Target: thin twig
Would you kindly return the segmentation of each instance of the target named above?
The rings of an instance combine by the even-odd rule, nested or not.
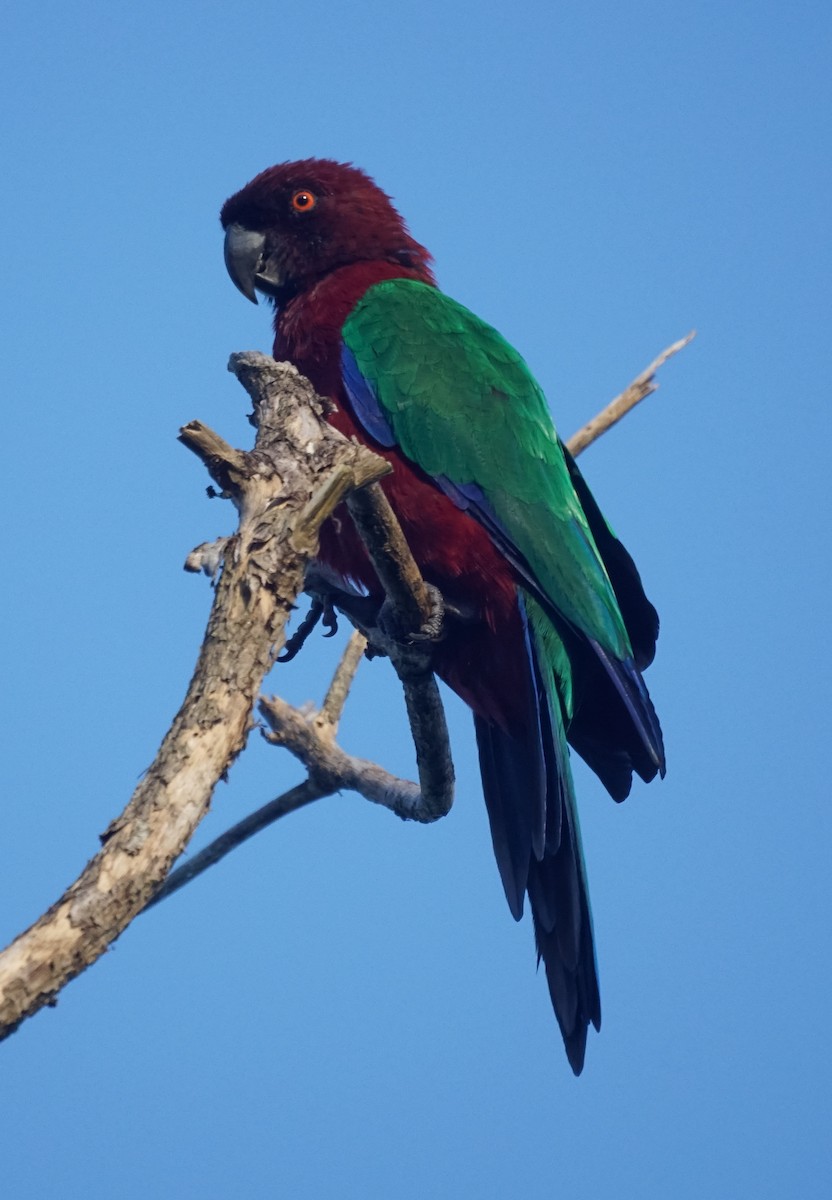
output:
[[[444,709],[430,662],[430,643],[410,646],[388,638],[379,638],[377,631],[368,632],[371,643],[382,641],[402,684],[416,753],[421,795],[419,815],[414,818],[429,822],[447,815],[453,802],[454,773]],[[390,603],[395,611],[398,626],[406,634],[420,631],[434,615],[429,593],[394,512],[381,487],[375,484],[349,494],[347,505]]]
[[[304,763],[314,783],[328,790],[352,789],[369,800],[388,808],[402,818],[422,822],[429,822],[437,818],[430,806],[426,805],[418,785],[393,775],[371,761],[349,755],[330,739],[321,735],[314,722],[277,696],[259,699],[258,708],[273,731],[265,736],[274,744],[284,746]]]
[[[598,414],[566,442],[567,447],[575,458],[616,423],[641,401],[658,389],[659,385],[654,378],[657,371],[667,360],[679,352],[694,339],[696,331],[692,330],[688,335],[669,346],[638,376]]]
[[[426,586],[390,504],[380,486],[374,485],[351,493],[347,500],[347,507],[367,549],[386,595],[396,610],[403,629],[411,634],[419,631],[432,615],[432,606]]]
[[[146,907],[150,908],[172,895],[223,859],[234,849],[278,820],[312,802],[333,794],[336,789],[323,787],[308,777],[304,782],[264,805],[231,827],[212,841],[198,853],[171,872],[166,881]],[[366,646],[366,639],[357,629],[350,637],[335,672],[322,707],[314,720],[319,732],[331,741],[334,737],[347,695]]]
[[[193,857],[171,872],[166,881],[146,906],[148,910],[176,892],[223,859],[227,854],[276,821],[312,802],[332,794],[332,791],[319,787],[308,778],[304,782],[277,797],[230,828]]]
[[[367,645],[367,639],[360,631],[354,630],[343,653],[332,679],[321,708],[321,714],[335,732],[341,717],[346,699]]]
[[[310,803],[334,793],[307,778],[304,782],[267,803],[228,829],[186,862],[172,871],[164,884],[146,907],[150,908],[170,896],[220,861],[234,849],[276,821]],[[352,682],[366,646],[366,640],[360,632],[353,631],[337,667],[318,717],[324,720],[334,736]]]

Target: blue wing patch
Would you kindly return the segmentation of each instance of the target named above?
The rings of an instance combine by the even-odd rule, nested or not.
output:
[[[341,365],[343,382],[356,416],[367,433],[380,445],[386,448],[391,448],[397,444],[397,440],[374,391],[359,369],[355,357],[346,344],[342,342],[341,351]]]

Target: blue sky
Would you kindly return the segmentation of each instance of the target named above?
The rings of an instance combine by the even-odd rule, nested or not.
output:
[[[205,499],[203,470],[174,440],[179,425],[197,416],[239,446],[251,444],[244,397],[224,368],[231,350],[270,347],[267,311],[247,305],[224,276],[217,212],[223,200],[267,164],[314,153],[358,162],[395,196],[415,235],[434,251],[441,286],[499,328],[523,352],[546,389],[561,433],[574,431],[667,344],[696,326],[697,341],[661,372],[661,391],[581,460],[599,502],[634,554],[663,620],[659,654],[648,680],[666,732],[669,776],[615,807],[589,772],[576,767],[599,951],[604,1023],[579,1081],[569,1071],[534,959],[530,926],[510,919],[491,855],[468,712],[448,698],[459,785],[451,817],[428,830],[406,825],[350,795],[322,802],[276,826],[183,893],[136,922],[113,951],[2,1047],[0,1153],[8,1195],[78,1197],[450,1198],[827,1196],[830,1186],[830,725],[829,546],[830,10],[826,3],[390,3],[52,4],[34,2],[2,17],[3,442],[5,455],[4,784],[0,922],[5,942],[39,914],[78,873],[152,757],[187,684],[210,602],[208,585],[180,571],[190,547],[231,527],[228,508]],[[343,726],[343,745],[403,773],[413,771],[405,719],[388,665],[364,665]],[[197,846],[301,777],[293,762],[254,738],[199,833]],[[332,643],[318,641],[270,682],[291,700],[320,699],[334,660]]]

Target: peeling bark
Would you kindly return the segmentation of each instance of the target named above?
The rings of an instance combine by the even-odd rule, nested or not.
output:
[[[305,566],[316,552],[319,525],[351,489],[379,479],[389,467],[367,449],[346,441],[323,418],[324,404],[293,368],[254,354],[234,357],[231,367],[251,391],[253,374],[260,373],[255,398],[256,445],[251,452],[236,451],[196,421],[182,429],[181,439],[202,458],[217,483],[239,508],[239,531],[215,548],[216,563],[223,563],[205,639],[187,695],[154,761],[123,813],[104,832],[101,849],[61,898],[0,955],[0,1038],[9,1035],[24,1018],[53,1002],[60,988],[99,957],[150,900],[208,809],[213,789],[246,744],[255,697],[283,641],[285,622],[302,587]]]

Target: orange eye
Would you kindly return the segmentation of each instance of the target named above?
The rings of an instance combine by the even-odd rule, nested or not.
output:
[[[293,194],[291,201],[292,208],[297,212],[304,213],[311,211],[315,206],[317,201],[315,195],[307,190],[301,190]]]

